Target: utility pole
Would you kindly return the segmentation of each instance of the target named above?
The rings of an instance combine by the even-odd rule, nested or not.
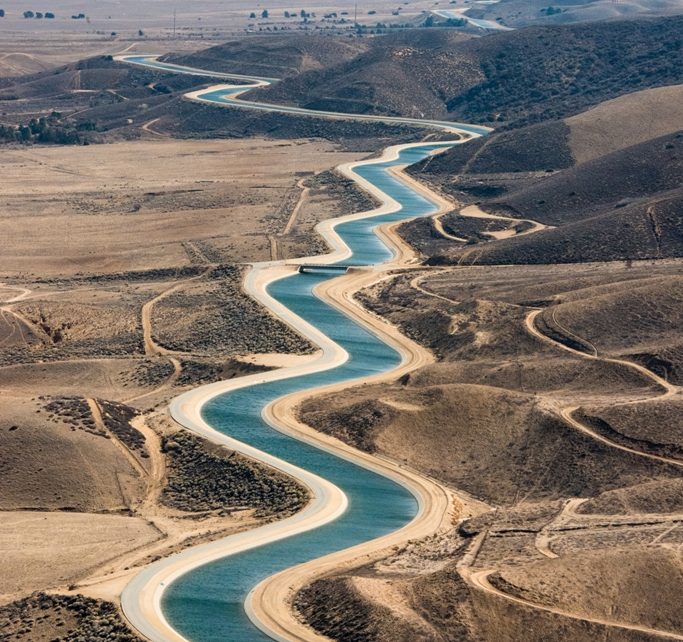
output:
[[[174,7],[173,14],[173,29],[172,33],[173,35],[173,39],[175,39],[176,35],[176,7]]]
[[[357,18],[357,3],[355,3],[354,8],[354,27],[356,28],[358,27]]]

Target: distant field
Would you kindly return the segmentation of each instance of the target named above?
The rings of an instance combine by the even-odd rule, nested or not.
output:
[[[109,272],[188,265],[191,261],[188,243],[219,247],[215,260],[232,263],[270,258],[269,233],[284,229],[289,212],[278,212],[277,205],[302,177],[358,156],[335,151],[330,144],[314,142],[275,143],[264,141],[149,141],[80,148],[68,147],[8,150],[3,154],[0,166],[4,178],[0,194],[4,215],[0,217],[0,232],[7,248],[0,260],[0,274],[72,274],[76,272]]]

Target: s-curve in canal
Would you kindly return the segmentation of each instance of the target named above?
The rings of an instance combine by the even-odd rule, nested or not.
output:
[[[251,590],[264,579],[284,569],[374,539],[404,527],[420,513],[420,504],[407,487],[354,461],[353,455],[343,458],[272,428],[262,414],[274,400],[298,392],[342,382],[356,381],[395,369],[403,360],[398,352],[349,316],[316,296],[314,290],[326,281],[338,277],[339,272],[321,270],[283,275],[267,284],[267,295],[288,313],[286,321],[301,320],[322,333],[348,355],[348,359],[321,359],[316,372],[303,373],[282,371],[279,380],[251,380],[251,385],[227,392],[208,393],[201,401],[201,418],[212,429],[238,442],[309,472],[334,485],[348,500],[331,521],[300,533],[295,529],[300,514],[214,543],[198,546],[152,564],[135,577],[124,591],[122,601],[128,619],[151,640],[185,639],[191,642],[246,642],[270,639],[248,618],[244,605]],[[459,141],[411,145],[400,150],[394,159],[357,163],[351,170],[359,183],[372,189],[388,206],[382,211],[341,221],[333,229],[348,249],[340,262],[360,266],[371,266],[392,260],[392,252],[374,232],[378,225],[436,213],[437,204],[402,181],[390,168],[410,164]],[[216,559],[211,550],[228,550],[231,541],[239,542],[234,551]],[[157,616],[152,618],[141,596],[147,590]],[[211,100],[222,100],[226,90],[210,89]],[[487,133],[486,128],[470,127],[466,131],[474,136]],[[154,584],[164,566],[176,569]],[[156,63],[152,58],[135,57],[134,64]],[[171,406],[181,409],[185,395]],[[168,634],[168,625],[177,632],[176,638]],[[307,262],[320,263],[320,258],[308,258]],[[441,128],[456,130],[452,123]]]

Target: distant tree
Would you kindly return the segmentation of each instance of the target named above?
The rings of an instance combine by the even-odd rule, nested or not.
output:
[[[290,12],[288,11],[284,11],[284,17],[286,18],[290,18]]]
[[[266,9],[264,9],[261,14],[261,18],[266,19],[270,18],[269,17],[269,11]]]
[[[143,30],[141,29],[139,29],[138,32],[138,36],[140,37],[144,37],[144,35],[145,35]]]
[[[55,14],[52,12],[45,12],[44,17],[47,19],[53,19],[55,18]]]
[[[428,16],[423,24],[424,27],[433,27],[434,25],[434,17],[430,15],[431,16]]]
[[[0,9],[0,18],[5,17],[5,11],[4,9]]]
[[[36,12],[35,14],[35,18],[38,19],[42,19],[44,16],[45,15],[41,12]]]
[[[255,12],[251,12],[249,16],[250,19],[256,19],[256,14]]]
[[[34,12],[29,10],[23,12],[23,17],[27,19],[30,18],[34,18],[35,16]]]

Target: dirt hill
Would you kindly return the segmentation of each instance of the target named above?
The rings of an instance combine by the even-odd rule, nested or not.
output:
[[[423,29],[396,34],[373,40],[370,49],[352,60],[318,71],[307,72],[266,89],[251,94],[262,100],[302,105],[309,108],[360,113],[380,113],[406,116],[447,117],[445,101],[452,93],[454,88],[471,86],[484,78],[475,59],[463,55],[458,47],[470,38],[456,31]]]
[[[345,60],[349,60],[368,50],[369,42],[363,40],[312,35],[289,35],[285,36],[260,36],[233,41],[191,54],[173,54],[164,56],[164,60],[178,64],[216,71],[259,75],[278,78],[339,64]]]
[[[477,141],[479,155],[466,157],[467,144],[412,171],[415,175],[432,180],[440,188],[460,200],[490,197],[479,203],[484,211],[513,219],[528,219],[553,226],[531,234],[521,234],[529,227],[518,227],[506,238],[494,240],[481,220],[454,215],[443,219],[451,235],[471,240],[465,244],[446,239],[436,233],[432,224],[424,221],[411,223],[402,228],[402,234],[432,263],[559,263],[606,260],[656,259],[683,255],[681,204],[683,197],[680,187],[683,176],[683,132],[670,134],[615,151],[574,165],[569,141],[573,132],[566,123],[553,123],[505,133],[489,143]],[[489,169],[511,169],[515,162],[528,167],[535,156],[537,164],[563,159],[564,169],[553,171],[462,175],[483,158]],[[517,155],[507,153],[510,146],[521,151]],[[553,136],[560,144],[554,149],[551,144]],[[493,222],[505,227],[500,219]]]
[[[445,183],[456,175],[486,175],[506,173],[539,172],[562,169],[593,160],[619,150],[678,131],[683,123],[683,84],[634,92],[602,103],[595,107],[568,118],[495,133],[466,145],[456,147],[415,167],[412,171]]]
[[[517,127],[536,122],[568,116],[604,101],[637,90],[683,82],[680,48],[680,35],[683,17],[550,27],[536,27],[471,39],[450,31],[421,29],[374,40],[369,50],[352,60],[321,71],[306,72],[279,85],[258,93],[272,100],[336,110],[444,117],[471,122],[498,122]]]

